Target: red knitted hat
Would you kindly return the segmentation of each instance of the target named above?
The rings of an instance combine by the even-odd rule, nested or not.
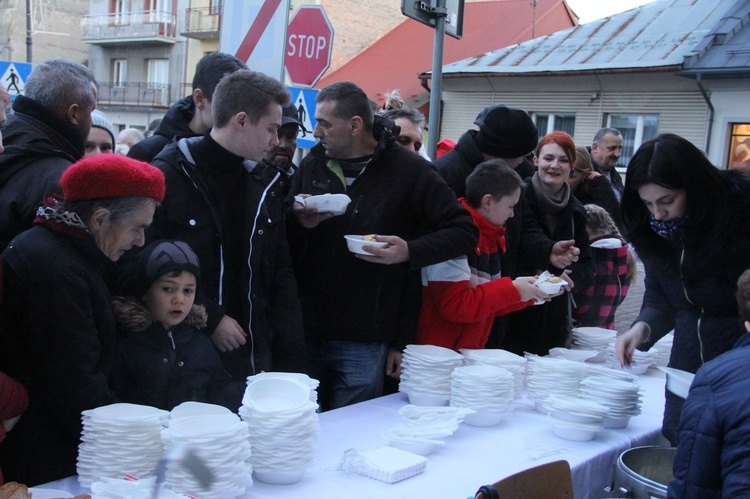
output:
[[[163,173],[158,169],[146,163],[117,154],[101,154],[82,159],[66,169],[61,178],[60,183],[65,201],[79,201],[120,197],[149,197],[161,202],[165,193],[165,182]]]

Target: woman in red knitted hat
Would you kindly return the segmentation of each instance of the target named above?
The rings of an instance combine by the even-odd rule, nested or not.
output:
[[[165,188],[162,172],[148,164],[119,155],[100,155],[83,159],[69,167],[60,178],[63,198],[48,196],[38,211],[34,226],[16,237],[1,254],[5,283],[1,325],[0,369],[22,382],[29,392],[29,407],[0,446],[0,464],[6,479],[36,485],[75,474],[82,411],[117,402],[108,384],[114,359],[115,319],[107,286],[103,277],[108,266],[130,248],[144,245],[144,230],[151,222],[155,208],[163,199]]]

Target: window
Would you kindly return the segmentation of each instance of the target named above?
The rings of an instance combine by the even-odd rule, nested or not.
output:
[[[222,0],[210,0],[210,9],[209,11],[211,15],[219,15],[221,14],[222,6]]]
[[[114,86],[118,86],[120,87],[125,86],[127,79],[127,59],[114,59],[112,62],[112,81]]]
[[[115,15],[115,25],[122,25],[129,24],[130,10],[129,0],[114,0],[113,11]]]
[[[165,88],[169,82],[169,59],[150,59],[148,62],[148,86],[154,88]]]
[[[553,131],[563,131],[573,136],[575,125],[575,115],[559,114],[532,113],[532,118],[538,128],[539,140],[547,134]]]
[[[623,139],[623,147],[619,164],[623,165],[627,165],[637,149],[639,148],[642,143],[655,137],[658,132],[658,115],[609,115],[607,121],[607,126],[617,129],[622,133]]]
[[[729,159],[728,164],[730,169],[736,169],[746,171],[750,171],[750,123],[739,123],[732,125],[730,142]]]

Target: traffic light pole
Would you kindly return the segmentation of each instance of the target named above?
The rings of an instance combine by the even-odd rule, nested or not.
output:
[[[431,85],[430,94],[430,106],[428,126],[428,154],[431,159],[436,159],[436,155],[441,111],[442,91],[442,71],[445,31],[445,22],[447,13],[446,4],[446,0],[437,0],[437,5],[432,13],[435,18],[434,43],[433,53]]]

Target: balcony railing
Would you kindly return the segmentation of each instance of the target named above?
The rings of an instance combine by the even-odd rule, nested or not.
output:
[[[186,19],[185,30],[181,35],[194,38],[218,38],[220,29],[221,15],[220,17],[221,7],[206,7],[204,8],[190,8],[186,9]]]
[[[150,107],[157,107],[168,108],[173,101],[171,93],[171,85],[151,82],[126,82],[122,83],[112,82],[99,82],[98,104],[107,105],[116,105]]]
[[[83,41],[89,43],[120,43],[130,41],[160,41],[174,44],[176,35],[176,18],[171,12],[153,11],[139,11],[109,14],[84,16],[82,21]]]

